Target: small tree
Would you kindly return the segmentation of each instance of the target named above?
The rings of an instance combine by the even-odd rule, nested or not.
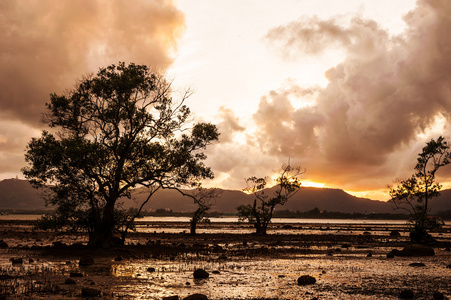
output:
[[[438,197],[440,193],[441,185],[435,182],[435,176],[438,169],[451,163],[451,156],[450,147],[447,141],[441,135],[437,140],[431,139],[422,150],[418,156],[414,174],[410,178],[403,180],[398,180],[394,186],[389,186],[389,193],[395,209],[403,209],[409,212],[411,217],[410,221],[413,226],[411,233],[411,238],[412,242],[426,242],[431,240],[428,231],[435,229],[443,225],[443,222],[438,219],[429,217],[430,208],[429,207],[429,201],[434,198]]]
[[[267,184],[266,178],[251,177],[246,180],[247,186],[244,190],[244,192],[255,195],[253,205],[242,205],[237,208],[240,220],[242,221],[246,220],[250,223],[254,225],[257,234],[265,235],[267,232],[267,228],[272,218],[274,210],[277,205],[283,205],[299,190],[301,183],[298,176],[304,172],[299,167],[294,168],[289,165],[283,165],[281,170],[278,172],[279,176],[275,179],[276,185],[272,193],[268,194],[266,193],[271,190],[265,189]]]
[[[200,222],[210,220],[206,216],[207,213],[215,203],[215,200],[222,195],[222,190],[215,188],[207,189],[199,187],[192,192],[188,194],[189,193],[183,193],[184,195],[192,198],[197,206],[197,208],[190,220],[190,234],[195,236],[196,232],[197,224]]]
[[[118,202],[119,198],[131,198],[131,190],[136,187],[148,187],[149,196],[139,208],[137,215],[155,191],[161,188],[176,188],[182,186],[198,186],[201,179],[213,177],[213,172],[202,163],[206,157],[203,152],[210,143],[217,140],[219,134],[215,125],[207,123],[189,124],[190,112],[184,103],[188,93],[177,103],[172,101],[170,84],[146,66],[120,63],[99,70],[96,76],[90,76],[81,80],[73,90],[64,95],[52,94],[47,105],[48,112],[44,120],[54,131],[43,131],[42,136],[31,140],[28,144],[25,159],[29,165],[22,171],[35,187],[51,184],[51,194],[47,195],[46,203],[56,206],[56,215],[49,217],[47,221],[58,221],[57,225],[86,229],[89,234],[89,245],[96,247],[109,247],[117,244],[120,230],[130,228],[134,217],[122,214]],[[122,243],[125,236],[122,231]]]

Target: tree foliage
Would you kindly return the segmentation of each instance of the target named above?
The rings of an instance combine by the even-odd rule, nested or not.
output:
[[[279,205],[284,205],[299,189],[301,185],[300,179],[297,177],[304,172],[298,167],[294,168],[289,165],[283,165],[281,169],[278,173],[278,176],[275,180],[276,186],[272,189],[265,189],[267,185],[267,179],[263,178],[251,177],[246,180],[247,186],[244,190],[244,192],[255,195],[253,205],[242,205],[237,208],[240,220],[242,221],[246,220],[250,223],[254,225],[257,234],[266,234],[268,226],[272,218],[275,207]]]
[[[402,180],[397,180],[394,186],[390,186],[389,193],[395,208],[407,210],[411,216],[411,222],[413,225],[413,229],[411,233],[412,240],[416,242],[422,242],[426,240],[428,236],[427,231],[440,227],[443,223],[437,219],[429,216],[430,209],[429,206],[429,201],[434,198],[438,197],[440,193],[441,185],[435,181],[436,172],[442,167],[448,165],[451,161],[451,156],[450,147],[447,141],[441,136],[435,140],[431,139],[423,148],[421,153],[419,153],[415,167],[415,172],[410,178]]]
[[[60,220],[70,220],[75,227],[80,226],[89,231],[89,243],[94,246],[110,246],[114,244],[115,236],[122,227],[130,223],[130,219],[121,215],[118,199],[131,197],[131,189],[141,186],[149,187],[149,196],[145,202],[149,201],[151,195],[160,188],[169,188],[183,186],[198,186],[201,179],[213,177],[213,172],[202,162],[206,157],[203,152],[209,144],[218,139],[219,134],[215,125],[206,123],[189,124],[190,109],[183,103],[189,95],[188,91],[177,103],[172,100],[171,86],[163,77],[153,72],[145,65],[119,63],[100,69],[96,75],[84,78],[76,85],[75,89],[63,95],[51,94],[44,120],[50,127],[51,131],[43,131],[41,137],[32,139],[27,146],[25,158],[28,164],[23,170],[24,174],[36,187],[51,184],[52,193],[47,196],[46,203],[56,206]]]

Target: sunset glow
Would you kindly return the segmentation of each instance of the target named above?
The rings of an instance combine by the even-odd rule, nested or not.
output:
[[[304,180],[303,182],[302,180],[302,186],[304,187],[308,187],[323,188],[327,187],[325,183],[323,183],[313,182],[308,180]]]

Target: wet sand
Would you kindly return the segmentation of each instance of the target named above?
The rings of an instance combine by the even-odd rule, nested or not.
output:
[[[85,247],[87,241],[84,235],[72,235],[34,230],[30,221],[0,221],[0,237],[9,247],[0,250],[0,299],[81,299],[82,288],[90,288],[101,292],[100,299],[159,299],[177,295],[182,299],[192,294],[201,293],[213,299],[397,299],[402,291],[408,289],[412,291],[416,299],[431,299],[435,296],[451,297],[451,232],[449,225],[432,235],[439,241],[432,246],[435,252],[435,256],[386,258],[391,249],[400,249],[409,244],[408,229],[405,225],[377,223],[355,224],[332,223],[326,224],[290,224],[288,219],[286,224],[271,224],[267,237],[253,235],[251,226],[247,224],[229,223],[200,224],[197,236],[187,234],[189,224],[178,222],[137,222],[137,232],[130,234],[125,246],[114,249],[91,250]],[[297,285],[297,279],[302,275],[310,275],[316,279],[316,283],[303,286]],[[193,279],[193,271],[200,267],[209,273],[208,279]],[[94,259],[93,265],[79,266],[80,258],[88,255]],[[10,258],[22,258],[22,263],[13,264]],[[389,236],[393,230],[399,230],[400,236]]]

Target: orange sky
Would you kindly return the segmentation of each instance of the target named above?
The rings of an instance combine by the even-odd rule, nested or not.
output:
[[[182,0],[178,2],[141,0],[132,2],[102,0],[92,1],[25,0],[21,1],[1,1],[0,9],[0,179],[20,176],[25,145],[31,137],[39,135],[42,126],[39,121],[49,94],[70,89],[78,78],[103,66],[120,61],[144,63],[168,72],[168,76],[174,79],[175,93],[191,87],[196,93],[187,101],[197,120],[213,121],[221,128],[221,141],[209,149],[207,163],[215,171],[216,179],[206,184],[225,188],[242,189],[245,177],[270,175],[288,160],[307,169],[303,177],[305,183],[344,189],[354,194],[379,199],[387,199],[386,186],[397,178],[411,176],[418,152],[429,139],[442,135],[449,137],[449,114],[451,102],[451,36],[451,2],[446,0],[365,1],[361,0],[275,1],[216,1]],[[449,182],[451,169],[447,168],[440,172],[439,181]]]

